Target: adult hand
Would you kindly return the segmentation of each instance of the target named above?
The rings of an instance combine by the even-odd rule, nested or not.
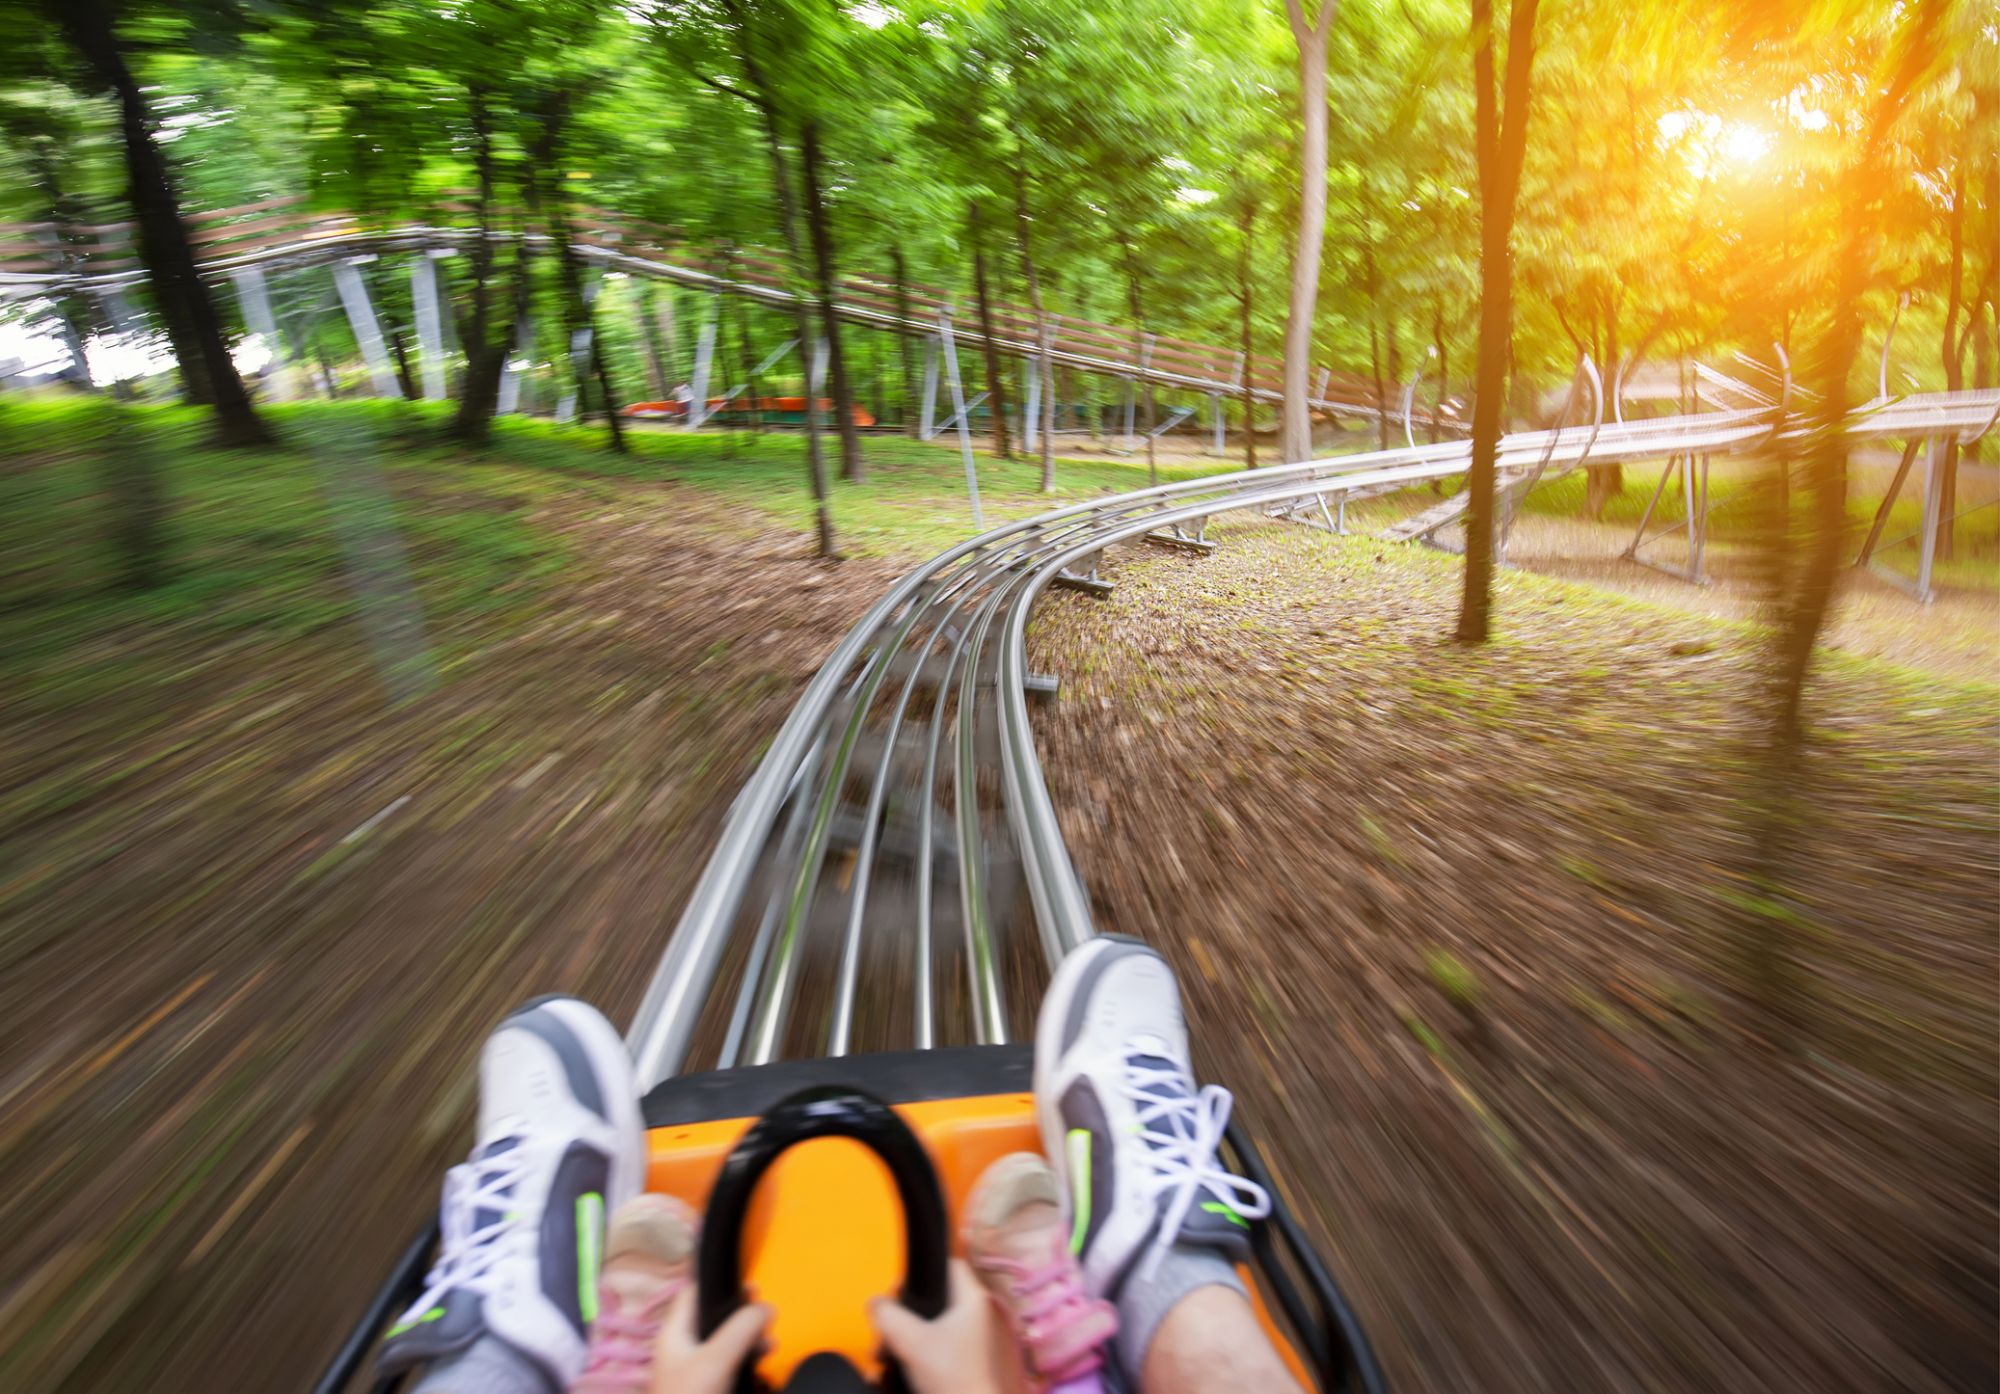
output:
[[[735,1311],[705,1342],[696,1336],[696,1291],[691,1282],[670,1305],[655,1345],[651,1394],[730,1394],[741,1366],[754,1354],[773,1312],[768,1305],[753,1302]]]
[[[1004,1387],[999,1364],[1006,1338],[1005,1328],[986,1293],[965,1261],[952,1259],[949,1271],[949,1305],[936,1319],[926,1320],[889,1297],[878,1297],[869,1304],[870,1317],[888,1350],[900,1363],[913,1394],[1000,1394]]]

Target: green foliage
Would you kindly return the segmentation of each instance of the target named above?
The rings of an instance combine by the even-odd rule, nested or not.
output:
[[[486,111],[503,227],[546,191],[674,227],[700,249],[782,245],[758,99],[774,104],[787,145],[807,118],[821,127],[840,271],[886,278],[899,260],[912,278],[968,296],[967,209],[984,208],[997,295],[1025,299],[1017,240],[1031,237],[1044,302],[1067,317],[1125,322],[1234,346],[1246,286],[1258,351],[1276,352],[1297,183],[1292,43],[1279,6],[1222,0],[909,0],[895,5],[691,0],[623,7],[606,0],[264,0],[148,0],[123,7],[157,129],[191,209],[295,195],[382,222],[438,214],[475,185],[475,111]],[[1835,231],[1834,189],[1895,23],[1891,6],[1816,6],[1797,24],[1682,0],[1632,7],[1587,0],[1549,0],[1542,26],[1520,216],[1517,366],[1532,388],[1562,383],[1582,350],[1606,368],[1628,354],[1762,355],[1810,337]],[[1478,226],[1465,11],[1452,0],[1348,0],[1330,36],[1330,210],[1316,346],[1393,401],[1416,374],[1428,400],[1463,399],[1471,358]],[[1993,306],[2000,293],[2000,41],[1979,5],[1949,7],[1945,55],[1893,136],[1898,177],[1863,308],[1872,327],[1908,292],[1892,387],[2000,377]],[[115,124],[29,0],[0,0],[14,42],[0,61],[0,217],[75,224],[123,216]],[[613,375],[630,397],[651,372],[626,296],[606,301]],[[545,267],[527,276],[547,355],[561,356],[561,289]],[[337,368],[355,353],[336,314],[306,332]],[[407,334],[406,294],[390,284],[384,318]],[[570,102],[559,143],[548,148],[550,111]],[[457,275],[451,293],[463,319],[471,277]],[[692,344],[694,314],[682,314],[680,355]]]

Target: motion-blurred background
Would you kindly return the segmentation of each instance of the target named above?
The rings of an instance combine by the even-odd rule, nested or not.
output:
[[[738,790],[833,643],[911,566],[1003,520],[1232,471],[1361,453],[1414,472],[1119,549],[1040,604],[1028,633],[1041,764],[1097,924],[1157,941],[1183,974],[1204,1069],[1228,1083],[1402,1389],[1991,1390],[1995,1381],[2000,564],[2000,23],[1976,0],[1606,4],[1603,0],[0,0],[0,1389],[290,1390],[307,1385],[349,1329],[465,1143],[479,1038],[518,999],[560,989],[628,1018]],[[1009,1002],[1029,1016],[1042,972],[1028,897],[994,881]],[[856,1043],[910,1043],[901,968],[864,979]],[[972,1039],[954,888],[939,903],[945,1041]],[[824,1029],[835,927],[813,920],[795,1034]],[[848,894],[861,853],[836,833],[822,894]],[[982,729],[965,789],[1001,788]]]

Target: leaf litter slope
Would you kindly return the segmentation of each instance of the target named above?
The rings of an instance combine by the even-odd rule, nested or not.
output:
[[[1207,558],[1121,553],[1109,602],[1055,595],[1030,634],[1035,669],[1060,675],[1064,696],[1038,719],[1038,738],[1063,826],[1104,928],[1157,941],[1179,967],[1203,1066],[1230,1084],[1404,1389],[1975,1389],[1993,1384],[1996,902],[2000,847],[1994,691],[1833,658],[1814,692],[1815,734],[1778,924],[1800,961],[1805,1025],[1789,1049],[1776,1048],[1746,996],[1739,944],[1746,909],[1774,905],[1744,882],[1755,634],[1516,572],[1499,577],[1502,640],[1482,652],[1447,644],[1459,587],[1456,559],[1272,526],[1239,527]]]
[[[330,1355],[466,1147],[477,1047],[491,1024],[525,996],[567,990],[627,1017],[737,787],[824,653],[900,569],[881,560],[818,564],[796,535],[751,533],[742,518],[686,490],[630,484],[615,503],[510,498],[468,478],[466,499],[445,499],[429,475],[413,507],[531,509],[568,543],[569,562],[536,605],[477,612],[444,636],[451,681],[400,709],[383,704],[358,635],[219,643],[190,623],[117,635],[125,671],[176,675],[5,724],[10,769],[32,752],[48,777],[9,789],[0,974],[6,1030],[0,1212],[10,1269],[0,1295],[0,1387],[291,1389]]]

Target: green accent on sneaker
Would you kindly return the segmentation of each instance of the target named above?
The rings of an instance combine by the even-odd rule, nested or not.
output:
[[[1224,1203],[1215,1201],[1202,1202],[1200,1209],[1206,1212],[1222,1215],[1227,1221],[1245,1229],[1250,1229],[1249,1222],[1231,1207]]]
[[[576,1225],[578,1270],[578,1295],[581,1314],[586,1324],[595,1321],[598,1311],[598,1279],[602,1256],[604,1217],[603,1197],[597,1192],[585,1192],[576,1199]]]
[[[1090,1222],[1091,1196],[1091,1135],[1087,1129],[1072,1129],[1066,1134],[1067,1164],[1071,1183],[1073,1220],[1069,1248],[1072,1255],[1080,1254]]]
[[[420,1324],[432,1322],[442,1319],[446,1314],[446,1309],[442,1306],[437,1306],[417,1316],[399,1323],[386,1333],[385,1339],[391,1339],[408,1331]]]

